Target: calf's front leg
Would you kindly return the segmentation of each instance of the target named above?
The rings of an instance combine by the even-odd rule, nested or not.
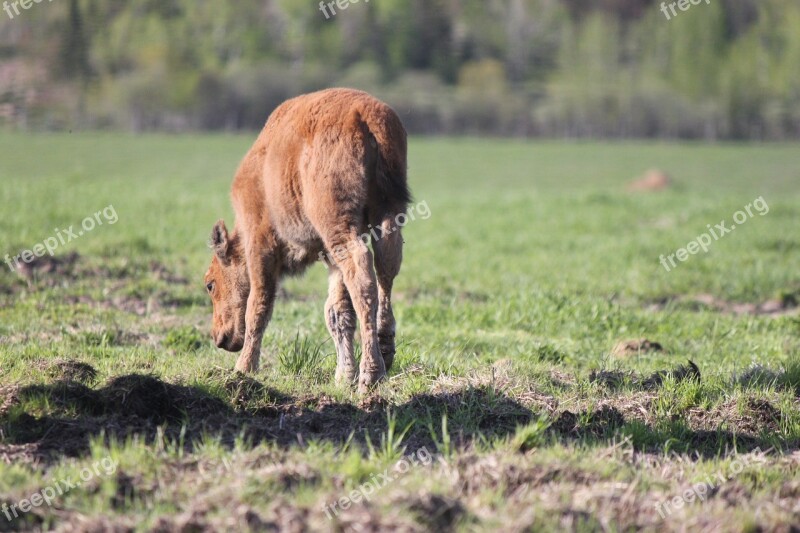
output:
[[[243,349],[237,361],[235,368],[239,371],[245,373],[258,371],[260,354],[263,335],[267,325],[271,318],[277,290],[278,274],[277,264],[275,260],[258,252],[254,247],[248,247],[246,254],[250,286],[245,318],[245,337]]]

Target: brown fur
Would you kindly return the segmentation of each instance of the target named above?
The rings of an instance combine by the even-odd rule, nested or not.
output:
[[[391,289],[402,260],[402,236],[393,223],[398,214],[405,213],[410,197],[406,180],[406,132],[392,108],[363,92],[347,89],[331,89],[291,99],[277,108],[241,164],[234,179],[231,196],[236,218],[236,228],[229,234],[222,220],[213,227],[212,243],[215,253],[205,279],[214,307],[212,335],[218,347],[231,351],[242,351],[235,368],[246,373],[258,370],[262,335],[270,319],[279,280],[286,275],[299,274],[324,253],[336,260],[329,265],[329,295],[325,307],[325,319],[337,350],[337,381],[353,382],[357,375],[353,349],[353,336],[358,318],[363,346],[359,385],[363,392],[383,378],[395,354],[395,323],[391,306]],[[373,254],[359,236],[372,231]],[[344,247],[349,251],[345,254],[335,254]]]

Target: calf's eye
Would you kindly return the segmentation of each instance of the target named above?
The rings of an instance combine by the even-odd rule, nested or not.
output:
[[[206,288],[209,293],[212,292],[212,291],[214,287],[214,283],[212,282],[211,282],[206,285]]]

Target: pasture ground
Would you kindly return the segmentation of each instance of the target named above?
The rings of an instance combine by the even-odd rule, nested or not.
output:
[[[322,317],[327,282],[322,264],[285,283],[266,337],[261,372],[248,378],[232,373],[235,356],[213,348],[208,333],[211,312],[201,279],[210,258],[207,241],[213,223],[222,216],[232,225],[228,191],[233,172],[254,136],[0,135],[0,255],[14,255],[112,204],[119,217],[58,248],[59,260],[19,274],[0,264],[0,504],[15,505],[37,493],[57,496],[10,521],[0,512],[0,531],[54,528],[177,531],[238,529],[447,531],[592,530],[788,531],[800,524],[800,155],[797,145],[616,144],[414,139],[410,147],[410,178],[415,197],[431,214],[407,223],[404,267],[395,289],[399,348],[390,379],[367,398],[333,385],[334,353]],[[769,207],[667,273],[658,256],[672,253],[761,196]],[[627,193],[626,183],[654,166],[672,174],[672,186],[660,192]],[[649,339],[648,345],[617,346],[634,339]]]

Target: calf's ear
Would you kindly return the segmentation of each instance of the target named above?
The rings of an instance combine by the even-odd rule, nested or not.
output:
[[[210,244],[216,255],[225,265],[229,262],[230,241],[227,229],[223,220],[220,220],[213,226]]]

